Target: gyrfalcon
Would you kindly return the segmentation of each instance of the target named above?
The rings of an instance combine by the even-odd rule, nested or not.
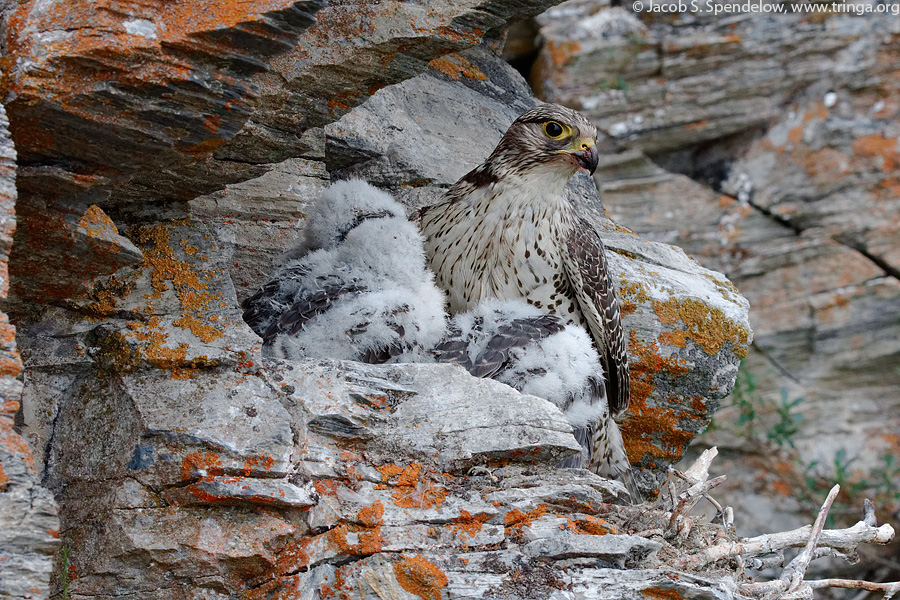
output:
[[[588,329],[603,365],[605,399],[613,416],[621,416],[629,404],[629,374],[625,340],[615,288],[607,268],[604,246],[594,226],[580,215],[565,195],[566,182],[582,167],[593,173],[598,164],[597,128],[578,112],[554,104],[541,104],[517,117],[486,161],[458,180],[438,202],[420,211],[420,226],[425,238],[425,253],[438,285],[448,292],[451,313],[467,312],[485,299],[522,299],[541,310]],[[593,433],[595,453],[613,441],[600,423]]]

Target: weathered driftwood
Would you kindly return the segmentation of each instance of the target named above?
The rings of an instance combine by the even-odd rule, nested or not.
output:
[[[834,579],[804,580],[811,561],[825,557],[840,557],[852,562],[857,560],[857,547],[863,543],[887,544],[894,538],[894,529],[888,524],[877,526],[873,503],[865,500],[863,519],[851,527],[827,531],[824,526],[831,507],[840,490],[840,485],[835,485],[830,491],[813,524],[790,531],[768,534],[734,541],[721,537],[718,542],[699,551],[674,561],[674,568],[694,571],[713,567],[717,563],[733,560],[739,565],[758,569],[776,567],[783,565],[784,549],[802,547],[801,551],[783,570],[779,577],[770,581],[739,584],[737,593],[753,598],[790,600],[811,599],[814,589],[832,587],[884,592],[886,598],[890,598],[900,590],[900,582],[880,583],[857,580]],[[690,487],[677,493],[677,483],[669,480],[669,497],[658,502],[661,507],[669,507],[667,535],[676,541],[685,540],[693,525],[693,519],[685,515],[701,498],[706,497],[716,506],[719,516],[723,517],[726,529],[730,527],[728,507],[722,508],[707,492],[723,480],[725,476],[709,479],[708,469],[717,452],[715,447],[703,453],[689,469],[682,473],[671,468],[670,473]],[[662,530],[647,530],[644,535],[662,534]]]

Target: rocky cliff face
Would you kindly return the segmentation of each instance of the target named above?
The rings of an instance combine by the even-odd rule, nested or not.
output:
[[[775,440],[786,450],[795,445],[801,461],[736,461],[762,468],[741,479],[734,502],[753,502],[762,518],[753,528],[770,527],[771,511],[800,508],[771,491],[804,493],[803,475],[847,476],[869,495],[880,496],[887,511],[896,510],[900,475],[889,458],[898,455],[900,364],[900,218],[897,63],[900,30],[896,16],[832,14],[748,15],[644,15],[645,29],[616,35],[589,26],[607,7],[601,1],[569,1],[540,17],[545,44],[532,75],[544,99],[566,103],[589,114],[629,150],[608,163],[599,175],[605,207],[618,222],[652,239],[677,244],[707,267],[724,271],[750,301],[755,340],[745,368],[756,374],[755,391],[721,416],[723,428],[709,438],[716,444],[769,455],[779,418],[763,412],[789,408],[789,437]]]
[[[56,503],[51,493],[41,485],[33,455],[27,443],[15,430],[15,420],[20,408],[22,363],[16,347],[15,330],[5,314],[0,313],[3,341],[0,347],[0,448],[0,596],[12,598],[47,598],[49,591],[49,582],[53,561],[52,555],[59,547],[59,522]],[[15,167],[16,153],[9,136],[6,114],[0,104],[0,209],[4,215],[0,222],[0,260],[6,264],[15,224]],[[5,298],[8,288],[5,276],[0,296]]]
[[[647,589],[729,599],[734,588],[694,575],[684,580],[661,569],[672,548],[646,538],[624,535],[602,516],[618,487],[590,474],[560,472],[552,466],[577,446],[553,405],[451,367],[415,365],[373,367],[339,363],[261,364],[258,339],[241,320],[238,301],[266,276],[273,260],[302,227],[304,209],[333,175],[358,175],[393,191],[412,208],[427,202],[485,156],[516,113],[535,101],[520,77],[484,48],[464,50],[497,37],[509,19],[539,13],[549,2],[439,3],[373,2],[363,12],[355,2],[218,3],[214,9],[151,4],[19,3],[7,15],[8,60],[3,82],[18,159],[17,231],[9,263],[12,312],[25,367],[19,429],[34,451],[36,470],[59,504],[61,552],[53,569],[55,589],[73,598],[396,597],[530,597],[559,589],[562,597],[644,598]],[[750,342],[746,302],[722,275],[702,268],[675,248],[641,239],[603,216],[595,186],[585,177],[571,187],[572,198],[603,229],[625,305],[636,398],[623,428],[646,490],[659,486],[661,468],[678,458],[727,393]],[[565,582],[552,575],[561,564],[572,568]],[[624,565],[640,571],[622,578]]]

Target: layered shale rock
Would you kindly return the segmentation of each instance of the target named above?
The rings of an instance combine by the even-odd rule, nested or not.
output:
[[[31,449],[15,429],[15,419],[20,407],[22,392],[21,376],[22,363],[17,350],[14,328],[5,314],[0,313],[2,340],[0,347],[0,597],[18,599],[46,598],[49,592],[50,575],[53,567],[52,555],[59,548],[57,506],[50,491],[41,485]],[[16,153],[9,135],[5,109],[0,105],[0,228],[0,260],[5,268],[15,226],[15,167]],[[8,290],[6,274],[4,272],[0,297],[5,297]]]
[[[496,37],[509,19],[537,14],[548,2],[418,3],[342,3],[220,4],[215,8],[25,2],[14,6],[6,21],[11,66],[4,79],[14,140],[20,145],[18,227],[10,263],[12,312],[25,367],[19,430],[35,452],[36,468],[60,505],[61,552],[53,569],[55,589],[73,598],[361,597],[557,597],[643,598],[645,589],[711,598],[732,598],[734,587],[698,573],[673,575],[667,570],[677,546],[628,534],[657,526],[618,523],[610,506],[622,487],[585,472],[558,471],[552,466],[578,447],[555,406],[449,366],[261,363],[259,340],[241,320],[237,302],[266,277],[276,256],[302,229],[305,208],[332,176],[356,174],[390,190],[415,209],[485,157],[514,115],[534,101],[523,80],[485,49],[463,50]],[[738,362],[750,342],[746,303],[721,275],[702,268],[675,248],[643,240],[605,219],[591,179],[583,177],[572,186],[572,196],[605,232],[623,294],[634,362],[634,408],[624,426],[646,490],[659,487],[659,468],[678,458],[733,383]]]
[[[893,15],[803,14],[769,15],[643,15],[645,31],[613,36],[581,26],[609,9],[604,2],[573,0],[552,9],[540,18],[546,43],[532,75],[546,100],[564,102],[589,114],[627,149],[597,172],[606,207],[618,222],[651,239],[679,245],[707,267],[724,272],[750,301],[755,340],[747,366],[757,377],[754,393],[761,422],[779,418],[764,411],[797,400],[788,421],[799,428],[790,440],[802,458],[801,463],[736,460],[735,465],[757,463],[761,470],[746,474],[759,496],[739,484],[732,501],[762,507],[755,531],[771,526],[771,511],[794,507],[770,492],[803,483],[805,475],[834,476],[834,467],[852,461],[853,479],[868,496],[877,496],[888,510],[899,510],[893,492],[900,484],[889,458],[897,455],[900,376],[900,258],[900,189],[898,185],[898,21]],[[754,414],[736,407],[720,416],[724,428],[710,442],[758,453],[773,432],[758,424],[754,433],[739,425]]]

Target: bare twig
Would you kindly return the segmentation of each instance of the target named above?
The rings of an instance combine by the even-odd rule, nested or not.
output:
[[[702,498],[707,497],[708,491],[716,487],[721,484],[726,480],[726,476],[722,475],[711,480],[700,481],[679,495],[677,504],[673,510],[670,518],[669,527],[674,527],[675,523],[679,517],[689,512],[697,503]]]
[[[859,580],[833,579],[824,579],[822,580],[808,580],[802,583],[804,587],[808,586],[811,590],[831,587],[832,588],[855,589],[885,593],[884,600],[888,600],[898,593],[900,593],[900,582],[881,583],[877,583]]]
[[[875,508],[873,503],[870,499],[866,498],[864,501],[864,515],[863,522],[867,525],[873,527],[877,525],[877,522],[875,512]]]
[[[804,548],[788,565],[784,570],[780,578],[784,584],[787,592],[792,592],[798,589],[804,578],[809,564],[812,558],[825,524],[828,513],[841,487],[836,484],[830,491],[818,514],[814,523],[808,540]]]
[[[715,446],[704,451],[690,467],[684,471],[684,476],[693,484],[706,480],[709,476],[708,471],[712,462],[719,452]]]
[[[727,528],[733,528],[734,524],[734,511],[732,507],[726,506],[723,513],[723,525]]]
[[[753,557],[747,561],[747,566],[756,570],[761,570],[769,568],[784,567],[784,554],[783,550],[781,550],[774,555],[759,557]]]
[[[768,534],[733,542],[727,542],[711,546],[684,558],[678,563],[681,568],[695,569],[722,560],[738,556],[746,558],[772,554],[787,548],[805,546],[810,538],[812,527],[808,525],[791,531]],[[825,530],[821,532],[818,541],[819,548],[831,548],[852,558],[858,545],[864,543],[887,544],[894,538],[894,530],[888,523],[875,528],[861,521],[851,527],[837,530]]]

